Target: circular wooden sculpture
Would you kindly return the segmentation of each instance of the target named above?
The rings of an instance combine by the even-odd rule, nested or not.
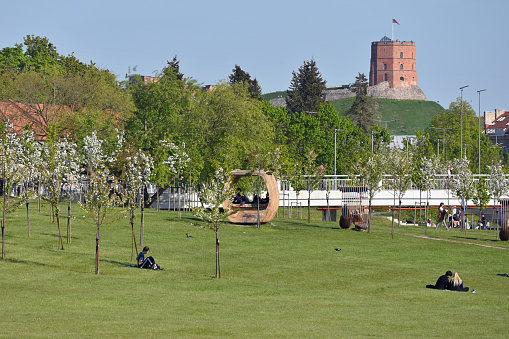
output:
[[[271,221],[276,214],[279,206],[279,189],[275,178],[273,175],[261,170],[257,171],[244,170],[236,169],[231,172],[232,178],[232,185],[235,185],[241,177],[246,175],[259,176],[263,179],[266,185],[269,196],[269,200],[268,203],[260,203],[259,207],[260,219],[260,223],[266,223]],[[258,216],[258,203],[246,204],[233,204],[232,202],[230,210],[234,212],[228,217],[231,223],[246,224],[256,224]],[[223,208],[227,209],[230,201],[228,200],[223,203]]]

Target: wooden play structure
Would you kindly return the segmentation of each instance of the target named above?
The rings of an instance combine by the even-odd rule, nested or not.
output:
[[[247,175],[258,176],[264,180],[269,196],[269,201],[259,205],[259,213],[260,223],[266,223],[271,221],[276,214],[279,206],[279,189],[275,178],[273,175],[262,170],[258,171],[243,170],[237,169],[231,172],[232,180],[232,185],[236,185],[240,178]],[[258,216],[258,203],[238,204],[233,204],[232,202],[231,207],[232,214],[228,217],[230,222],[240,224],[257,224]],[[229,201],[228,200],[223,203],[223,208],[228,208]]]
[[[369,214],[367,188],[366,186],[344,186],[339,188],[342,193],[342,214],[340,218],[339,224],[341,228],[346,229],[351,227],[352,221],[357,229],[367,229],[369,221]]]
[[[499,236],[500,240],[504,241],[508,241],[509,239],[509,199],[500,199],[499,201],[501,205],[501,228],[499,232]]]

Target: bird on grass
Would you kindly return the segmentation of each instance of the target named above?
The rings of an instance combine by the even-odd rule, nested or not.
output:
[[[192,236],[187,233],[186,234],[187,238],[193,238],[193,236]]]
[[[335,248],[336,251],[341,251],[341,248]]]

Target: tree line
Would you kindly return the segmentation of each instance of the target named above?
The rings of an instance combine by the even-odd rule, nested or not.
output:
[[[267,154],[277,149],[279,154],[281,173],[289,175],[291,171],[303,171],[303,167],[295,168],[295,164],[301,163],[308,151],[316,153],[316,163],[324,168],[326,174],[348,174],[354,165],[370,154],[372,149],[389,142],[391,137],[385,128],[377,126],[375,119],[379,116],[376,103],[367,94],[367,78],[360,72],[352,88],[356,98],[345,116],[341,116],[331,104],[323,101],[323,93],[326,86],[314,59],[305,62],[293,75],[286,100],[287,107],[274,107],[262,99],[260,83],[236,64],[227,80],[218,82],[211,91],[204,91],[196,80],[183,74],[176,56],[167,62],[155,76],[156,81],[143,82],[135,67],[127,72],[125,80],[120,81],[108,70],[98,68],[93,62],[83,63],[73,55],[62,56],[46,37],[25,36],[23,43],[0,49],[0,101],[20,103],[24,123],[32,130],[39,141],[47,138],[50,130],[61,138],[66,137],[81,147],[85,137],[94,131],[105,143],[105,148],[113,148],[116,141],[116,130],[124,131],[125,139],[137,148],[148,152],[154,160],[153,181],[163,188],[173,184],[174,179],[166,170],[167,153],[161,140],[184,146],[189,157],[186,174],[179,176],[178,180],[193,185],[209,180],[218,168],[253,168],[254,155]],[[430,127],[422,133],[417,133],[417,140],[403,146],[417,158],[437,156],[444,160],[461,159],[459,140],[459,102],[455,101],[447,109],[433,117]],[[464,130],[464,143],[470,146],[466,155],[473,171],[480,153],[483,174],[488,172],[488,165],[501,159],[500,150],[481,134],[481,153],[477,150],[478,140],[475,113],[469,103],[463,102]],[[5,121],[7,115],[0,111]],[[437,142],[443,147],[436,149]]]

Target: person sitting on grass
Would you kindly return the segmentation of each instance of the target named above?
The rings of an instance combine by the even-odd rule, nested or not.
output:
[[[451,271],[447,271],[445,274],[439,277],[435,285],[427,285],[426,288],[429,288],[442,290],[446,290],[450,289],[450,284],[449,279],[452,275],[452,273]]]
[[[453,220],[453,227],[456,228],[460,227],[460,217],[458,211],[455,215],[454,213]]]
[[[451,280],[449,289],[453,291],[468,292],[469,288],[467,287],[463,287],[463,283],[457,272],[455,272],[453,277]]]
[[[154,259],[152,256],[145,258],[149,251],[150,250],[148,246],[145,246],[142,251],[143,252],[140,252],[136,259],[138,264],[138,268],[152,269],[156,270],[160,270],[160,267],[156,264]]]

